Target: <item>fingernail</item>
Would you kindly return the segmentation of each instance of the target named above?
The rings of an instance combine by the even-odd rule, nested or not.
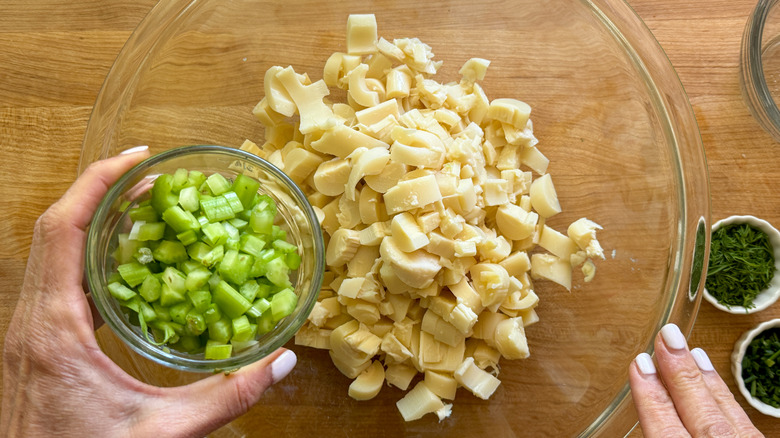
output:
[[[126,155],[141,152],[149,149],[147,148],[150,148],[146,145],[141,145],[143,146],[137,146],[120,152],[120,155]]]
[[[685,349],[687,346],[686,340],[684,336],[678,327],[674,324],[668,324],[661,328],[661,334],[663,339],[665,343],[670,349],[677,350]]]
[[[691,353],[698,367],[702,371],[714,371],[714,367],[711,361],[705,351],[700,348],[694,348]]]
[[[656,369],[652,357],[647,353],[641,353],[634,359],[641,373],[645,375],[649,375],[656,374]]]
[[[293,369],[297,362],[297,358],[294,352],[286,350],[271,363],[271,370],[273,383],[276,383],[283,379]]]

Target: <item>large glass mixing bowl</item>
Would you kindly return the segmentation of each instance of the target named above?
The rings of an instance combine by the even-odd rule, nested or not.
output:
[[[539,147],[551,160],[550,168],[564,211],[547,222],[559,230],[583,215],[605,227],[599,236],[607,255],[591,284],[577,276],[572,293],[542,280],[536,283],[541,321],[527,328],[531,357],[521,361],[501,361],[501,385],[489,402],[458,392],[452,416],[439,423],[433,415],[405,424],[394,406],[403,392],[386,386],[375,399],[360,403],[346,396],[350,381],[334,368],[326,351],[287,345],[299,354],[299,364],[290,376],[270,390],[250,412],[219,431],[214,436],[486,436],[623,436],[637,423],[627,383],[627,368],[638,352],[652,352],[652,337],[663,324],[673,321],[689,334],[700,302],[704,261],[709,247],[709,194],[705,159],[695,118],[677,76],[655,39],[629,6],[619,0],[417,1],[314,1],[186,0],[159,2],[132,35],[107,76],[86,131],[80,168],[131,146],[146,144],[155,152],[185,144],[240,145],[245,138],[262,144],[263,129],[250,112],[263,95],[263,74],[271,65],[291,66],[317,80],[330,53],[345,49],[346,17],[351,13],[376,13],[380,35],[386,38],[420,37],[444,63],[437,80],[457,80],[457,70],[471,56],[492,61],[483,85],[488,97],[515,97],[530,104]],[[154,365],[127,350],[106,329],[98,333],[104,349],[131,374],[156,385],[174,385],[198,378]]]

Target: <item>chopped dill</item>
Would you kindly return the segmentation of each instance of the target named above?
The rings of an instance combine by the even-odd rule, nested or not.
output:
[[[780,328],[771,328],[757,335],[751,342],[747,348],[742,363],[742,375],[745,386],[752,396],[766,404],[780,409],[780,363]]]
[[[774,274],[775,269],[773,249],[768,237],[765,233],[747,224],[735,224],[721,227],[712,234],[710,255],[707,278],[705,286],[710,294],[720,303],[728,307],[737,306],[748,308],[754,307],[753,301],[760,292],[767,288]]]

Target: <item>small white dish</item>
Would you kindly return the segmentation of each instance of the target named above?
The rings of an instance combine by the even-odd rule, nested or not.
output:
[[[719,310],[733,314],[748,314],[758,312],[767,308],[776,302],[780,296],[780,232],[767,221],[748,215],[736,216],[731,216],[717,222],[712,226],[711,233],[713,233],[722,226],[746,223],[762,231],[767,235],[774,250],[775,268],[775,272],[771,281],[767,288],[759,293],[755,298],[753,302],[755,306],[749,309],[742,306],[731,306],[730,308],[722,304],[704,288],[704,298]]]
[[[764,403],[757,399],[752,397],[744,382],[742,375],[742,360],[749,345],[756,336],[762,332],[771,328],[780,327],[780,319],[773,319],[762,323],[752,329],[745,332],[736,342],[731,357],[731,369],[739,391],[748,402],[753,407],[763,414],[775,417],[780,418],[780,410]]]

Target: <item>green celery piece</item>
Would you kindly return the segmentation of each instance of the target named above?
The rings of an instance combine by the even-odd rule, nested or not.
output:
[[[258,335],[264,334],[270,332],[275,327],[276,323],[273,318],[272,314],[272,310],[270,308],[263,313],[257,320],[257,331]]]
[[[183,294],[186,290],[186,275],[177,269],[173,267],[167,267],[163,272],[161,276],[162,281],[174,291]]]
[[[122,264],[117,267],[118,272],[127,285],[131,287],[135,287],[142,283],[146,277],[150,276],[151,272],[147,266],[134,261],[129,263]]]
[[[246,341],[251,339],[252,335],[252,330],[248,318],[244,315],[239,317],[232,320],[232,329],[233,333],[232,340],[241,341]]]
[[[206,344],[204,352],[204,358],[210,360],[216,360],[227,359],[231,357],[232,353],[232,344],[224,344],[210,340]]]
[[[223,280],[218,283],[212,290],[212,301],[217,304],[222,312],[230,318],[236,318],[242,315],[251,307],[252,303],[247,300],[237,291],[226,282]]]
[[[221,276],[218,273],[214,272],[211,276],[208,282],[208,287],[210,290],[216,287],[222,280]]]
[[[259,257],[261,252],[266,244],[264,240],[254,235],[244,233],[240,238],[240,250],[255,257]]]
[[[209,222],[214,223],[235,218],[235,214],[227,200],[227,199],[222,196],[217,196],[209,199],[205,199],[201,198],[200,203],[202,212],[209,221]]]
[[[248,280],[242,284],[239,288],[239,293],[250,302],[255,300],[259,291],[260,287],[256,280]]]
[[[229,341],[232,336],[232,319],[224,316],[217,321],[212,323],[207,324],[209,339],[225,343]]]
[[[163,240],[153,252],[154,259],[166,264],[173,264],[182,262],[188,259],[187,251],[184,245],[179,241]]]
[[[163,305],[158,302],[154,302],[152,305],[156,315],[156,319],[160,321],[171,321],[170,315],[169,308]]]
[[[228,239],[233,239],[240,240],[240,236],[241,234],[240,230],[239,230],[232,225],[231,225],[229,221],[222,221],[221,224],[225,230],[228,236]]]
[[[183,351],[192,354],[198,351],[203,348],[203,344],[198,336],[185,335],[181,336],[179,340],[174,347],[177,350]]]
[[[238,214],[244,209],[243,205],[238,197],[235,192],[231,191],[227,191],[221,195],[225,198],[232,210],[234,214]]]
[[[223,176],[218,173],[214,173],[207,178],[206,182],[211,190],[212,193],[216,196],[220,195],[230,190],[231,186],[230,182]]]
[[[285,255],[285,261],[286,264],[290,270],[296,270],[300,267],[302,260],[300,255],[296,252],[291,252]]]
[[[291,289],[287,288],[273,295],[271,302],[271,309],[273,320],[276,322],[289,315],[293,312],[297,304],[298,298],[296,294]]]
[[[236,217],[227,221],[234,227],[240,231],[242,230],[248,225],[248,221]]]
[[[206,309],[203,313],[205,322],[208,324],[211,324],[215,322],[220,320],[222,316],[221,312],[218,307],[215,303],[211,303]]]
[[[170,307],[169,311],[171,319],[175,322],[179,324],[186,325],[186,316],[190,311],[193,307],[191,303],[187,299]]]
[[[118,282],[114,282],[107,285],[111,295],[115,297],[116,299],[122,301],[126,301],[138,295],[135,292],[126,286]]]
[[[224,226],[220,223],[210,223],[202,228],[203,236],[203,241],[207,244],[213,247],[219,245],[223,245],[227,240],[228,234]]]
[[[188,291],[194,291],[203,289],[207,286],[208,282],[212,275],[212,273],[201,265],[201,268],[192,271],[186,276],[185,286]]]
[[[189,259],[181,262],[177,265],[177,269],[181,271],[183,274],[187,275],[191,272],[195,270],[200,270],[204,269],[201,263],[194,260]]]
[[[236,193],[244,208],[247,210],[251,208],[256,194],[260,187],[260,182],[253,178],[243,174],[239,174],[235,179],[232,186],[232,191]]]
[[[143,243],[136,240],[131,240],[128,233],[121,233],[117,235],[118,241],[118,245],[116,250],[112,256],[119,264],[128,263],[134,260],[134,255],[138,249],[144,246]]]
[[[201,228],[202,228],[210,223],[207,217],[201,215],[197,217],[198,221],[200,224]]]
[[[185,331],[191,334],[196,336],[201,334],[205,331],[207,326],[204,318],[202,314],[194,309],[191,309],[187,314],[185,318],[186,323],[185,326]]]
[[[126,307],[132,310],[138,314],[139,321],[142,320],[145,322],[150,322],[155,320],[157,316],[154,310],[151,305],[144,301],[140,296],[137,295],[129,300],[121,303]]]
[[[249,222],[251,229],[258,234],[271,235],[273,231],[274,213],[270,211],[256,208],[252,210]]]
[[[272,229],[272,239],[276,241],[286,241],[287,239],[287,233],[278,226],[273,224]]]
[[[145,206],[138,206],[132,209],[128,212],[130,219],[134,222],[141,221],[151,223],[159,221],[159,217],[155,209],[150,205]]]
[[[166,343],[174,343],[179,340],[179,335],[184,334],[184,328],[182,324],[179,324],[172,321],[164,321],[159,319],[149,324],[154,328],[164,332],[165,334],[164,340],[156,345],[162,345]]]
[[[270,301],[264,298],[257,298],[254,302],[251,308],[247,311],[247,315],[255,318],[259,318],[264,312],[270,308]]]
[[[206,176],[202,172],[195,170],[190,170],[189,172],[187,185],[190,186],[198,187],[203,184],[206,180]]]
[[[272,242],[272,247],[278,251],[285,253],[289,253],[297,250],[296,246],[283,240],[276,240]]]
[[[186,186],[187,186],[189,173],[186,169],[180,168],[174,172],[173,176],[172,185],[172,189],[174,192],[178,192]]]
[[[194,310],[201,313],[208,309],[211,304],[211,292],[204,290],[196,290],[194,291],[188,291],[187,294],[188,297],[193,306]]]
[[[269,195],[265,194],[258,194],[255,198],[253,208],[271,212],[274,217],[277,213],[277,206],[275,201]]]
[[[275,285],[284,287],[290,285],[289,274],[289,268],[282,257],[276,257],[267,263],[265,277]]]
[[[213,249],[204,242],[199,241],[187,246],[187,252],[189,257],[195,261],[202,262],[203,258]]]
[[[181,207],[185,210],[191,212],[196,212],[199,208],[199,194],[197,188],[193,186],[189,186],[182,189],[179,193],[179,197],[178,202]]]
[[[222,261],[224,254],[224,248],[222,245],[218,245],[206,254],[201,260],[204,265],[208,267],[213,267],[218,263]]]
[[[176,233],[182,233],[189,230],[196,231],[200,228],[200,224],[195,216],[189,211],[184,210],[179,205],[174,205],[163,212],[162,217],[163,221],[169,225]]]
[[[162,174],[156,179],[151,191],[151,204],[160,216],[168,208],[177,204],[178,202],[178,196],[173,191],[173,175],[169,174]]]
[[[107,279],[107,283],[112,283],[117,282],[121,283],[124,281],[121,277],[118,272],[112,272]]]
[[[151,303],[156,301],[160,298],[161,290],[161,284],[159,280],[153,275],[148,275],[143,281],[141,285],[138,289],[138,292],[144,300]]]
[[[166,224],[163,222],[158,222],[146,223],[136,222],[141,225],[139,225],[136,240],[141,242],[148,241],[156,241],[161,239],[164,237],[166,229]]]
[[[168,284],[163,283],[161,287],[159,303],[166,308],[181,302],[186,299],[184,292],[180,292],[172,289]]]
[[[237,238],[233,238],[229,237],[226,242],[225,245],[226,249],[238,251],[240,248],[240,240]]]
[[[227,250],[219,266],[218,271],[223,278],[232,283],[238,285],[243,284],[246,280],[254,261],[251,255],[240,253],[235,250]]]

